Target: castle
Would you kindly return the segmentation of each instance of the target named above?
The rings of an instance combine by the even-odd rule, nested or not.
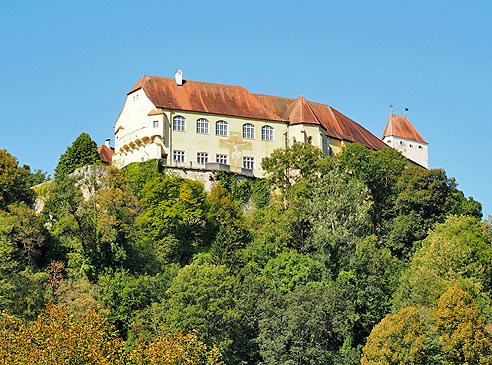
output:
[[[318,147],[328,155],[337,154],[345,144],[356,142],[376,151],[386,145],[399,149],[412,163],[428,168],[428,144],[406,118],[392,114],[381,139],[330,106],[308,101],[302,96],[296,99],[265,95],[253,94],[242,87],[184,80],[180,68],[172,79],[144,75],[128,93],[122,110],[114,126],[115,134],[115,148],[112,162],[120,168],[132,162],[161,159],[166,166],[184,170],[225,170],[248,176],[262,177],[261,160],[275,149],[289,146],[296,141],[308,143]]]

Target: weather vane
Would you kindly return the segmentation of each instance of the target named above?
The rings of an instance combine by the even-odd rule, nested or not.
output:
[[[404,116],[405,114],[405,118],[409,110],[406,106],[404,109],[405,109]]]
[[[391,108],[391,113],[392,115],[394,111],[393,106],[392,104],[388,105],[389,108]]]

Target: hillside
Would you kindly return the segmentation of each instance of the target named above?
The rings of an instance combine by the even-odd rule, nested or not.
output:
[[[492,322],[490,299],[492,287],[492,229],[489,220],[482,221],[481,204],[463,195],[454,179],[447,176],[445,170],[407,167],[407,159],[390,147],[374,151],[357,144],[346,146],[338,156],[328,157],[310,144],[295,143],[291,148],[277,150],[261,162],[267,178],[238,181],[232,173],[217,173],[215,187],[208,193],[200,182],[183,179],[166,171],[156,160],[128,165],[123,169],[87,169],[85,174],[70,174],[86,162],[76,160],[80,152],[63,155],[53,182],[30,188],[43,180],[19,164],[6,150],[0,150],[0,302],[2,313],[0,324],[0,360],[12,363],[60,362],[65,363],[184,364],[334,364],[457,363],[484,364],[492,362],[492,341],[486,325]],[[83,153],[94,161],[94,144],[84,136]],[[45,203],[38,214],[32,208],[36,197]]]

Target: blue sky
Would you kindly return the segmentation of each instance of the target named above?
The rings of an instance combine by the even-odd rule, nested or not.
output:
[[[408,118],[430,144],[430,167],[446,169],[448,176],[455,177],[464,193],[483,203],[485,216],[492,214],[491,169],[488,161],[492,148],[491,110],[492,104],[492,1],[414,1],[410,2],[378,1],[287,1],[277,2],[255,1],[240,2],[222,1],[123,1],[5,1],[0,3],[0,36],[2,51],[0,74],[3,85],[0,100],[0,148],[5,148],[23,163],[52,172],[60,156],[81,132],[88,132],[99,145],[113,135],[113,125],[122,107],[126,94],[143,74],[172,77],[178,67],[182,68],[185,79],[244,86],[252,92],[297,98],[301,94],[309,100],[329,104],[380,137],[389,115],[388,104],[393,104],[396,114],[402,114],[405,107],[409,108]]]

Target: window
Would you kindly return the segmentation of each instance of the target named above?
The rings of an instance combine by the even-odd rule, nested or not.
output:
[[[261,130],[262,140],[267,141],[273,141],[273,128],[270,126],[263,126]]]
[[[243,168],[248,169],[254,169],[254,157],[246,156],[244,156],[243,159]]]
[[[216,135],[221,136],[227,136],[228,134],[228,124],[226,121],[220,120],[216,122]]]
[[[184,163],[185,159],[185,151],[174,150],[173,153],[173,161],[176,163]]]
[[[248,123],[243,125],[243,129],[242,134],[243,134],[243,138],[248,139],[254,139],[255,137],[255,127],[251,124]]]
[[[227,154],[216,154],[216,162],[219,163],[224,164],[228,164],[227,157],[228,157]]]
[[[176,131],[185,131],[185,118],[181,116],[175,116],[173,119],[173,130]]]
[[[418,146],[420,150],[421,148],[422,150],[422,146]]]
[[[157,121],[153,121],[153,126],[154,128],[158,128],[159,124],[159,122]]]
[[[199,165],[203,165],[208,162],[208,153],[198,152],[197,155],[197,162]]]
[[[201,118],[199,119],[198,119],[196,123],[196,132],[202,134],[208,134],[209,132],[209,123],[207,119]]]

